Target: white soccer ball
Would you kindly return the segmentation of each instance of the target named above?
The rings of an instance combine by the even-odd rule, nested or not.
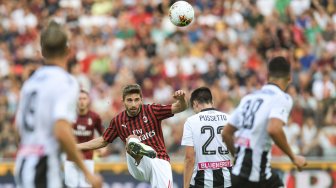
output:
[[[193,8],[188,2],[184,1],[177,1],[170,7],[169,12],[169,17],[171,22],[175,25],[181,27],[187,26],[188,25],[193,21],[194,17],[194,10]]]

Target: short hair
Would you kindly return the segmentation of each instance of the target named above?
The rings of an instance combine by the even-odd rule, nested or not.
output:
[[[269,63],[268,66],[269,77],[280,78],[285,78],[290,76],[291,67],[289,62],[285,58],[281,56],[277,56],[277,57],[272,58]]]
[[[196,89],[192,92],[190,99],[190,105],[193,106],[194,101],[198,101],[197,102],[205,104],[212,103],[212,94],[209,88],[205,87],[201,87]]]
[[[67,34],[62,28],[59,24],[54,21],[51,21],[48,25],[42,32],[40,36],[40,43],[42,51],[42,56],[47,59],[51,59],[57,57],[62,57],[66,55],[67,51],[67,46],[68,38]]]
[[[83,89],[82,90],[81,88],[80,93],[83,93],[87,95],[88,96],[89,96],[89,92]]]
[[[136,84],[128,84],[130,85],[126,85],[123,89],[122,95],[123,99],[124,100],[127,95],[132,94],[139,94],[141,98],[142,96],[142,91],[140,85]]]

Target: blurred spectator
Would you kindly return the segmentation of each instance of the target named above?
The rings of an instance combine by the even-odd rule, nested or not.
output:
[[[315,122],[315,120],[313,116],[313,114],[306,114],[305,117],[304,123],[302,129],[301,137],[302,147],[302,153],[307,156],[321,156],[322,154],[321,147],[320,149],[319,142],[319,138],[318,140],[319,132],[318,127]]]

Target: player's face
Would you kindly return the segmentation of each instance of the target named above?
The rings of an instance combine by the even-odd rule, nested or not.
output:
[[[78,104],[78,108],[81,112],[81,110],[85,110],[90,107],[89,106],[90,101],[89,96],[85,93],[80,93]]]
[[[139,113],[141,104],[142,104],[142,99],[140,95],[135,93],[133,94],[126,95],[124,100],[123,100],[127,113],[131,116],[135,116]]]

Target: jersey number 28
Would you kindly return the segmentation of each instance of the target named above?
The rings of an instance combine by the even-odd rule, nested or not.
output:
[[[263,102],[263,100],[261,99],[257,99],[255,100],[249,100],[244,104],[243,109],[242,115],[243,115],[242,127],[246,129],[252,129],[254,124],[255,115],[257,111],[258,111],[260,107]]]

